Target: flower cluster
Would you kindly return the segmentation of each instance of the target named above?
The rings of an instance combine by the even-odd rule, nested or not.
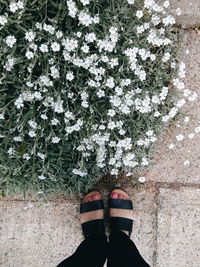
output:
[[[11,1],[8,7],[6,4],[0,16],[1,46],[0,85],[2,94],[0,102],[0,117],[1,123],[0,134],[2,143],[1,156],[2,160],[1,165],[4,169],[9,168],[11,174],[16,180],[22,177],[33,184],[37,184],[47,188],[61,188],[67,192],[84,190],[88,188],[105,173],[119,175],[121,171],[131,174],[138,168],[149,165],[148,153],[152,145],[156,141],[161,128],[176,115],[180,107],[184,104],[181,100],[177,102],[174,96],[174,90],[167,87],[171,83],[181,91],[184,87],[182,80],[185,74],[185,64],[178,65],[176,61],[176,38],[170,30],[170,26],[175,23],[175,18],[168,12],[169,0],[159,5],[153,0],[145,0],[136,5],[134,0],[97,1],[85,0],[61,0],[56,6],[48,0],[45,9],[43,1],[38,1],[32,6],[31,1]],[[192,92],[188,92],[188,98],[193,98]],[[19,21],[13,25],[14,19]],[[23,13],[18,17],[18,11]],[[123,4],[123,15],[121,8]]]

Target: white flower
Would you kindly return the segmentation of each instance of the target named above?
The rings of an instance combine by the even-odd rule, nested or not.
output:
[[[171,55],[168,51],[167,53],[165,53],[162,59],[163,62],[165,63],[166,62],[170,59]]]
[[[105,91],[104,91],[100,89],[100,90],[97,91],[97,96],[100,98],[105,96]]]
[[[143,166],[147,166],[149,164],[148,160],[144,157],[142,159],[141,165]]]
[[[138,180],[140,183],[145,183],[146,179],[145,177],[139,177]]]
[[[47,178],[43,175],[39,175],[38,178],[38,179],[43,180]]]
[[[0,25],[3,26],[8,22],[6,21],[8,21],[6,16],[1,15],[0,18]]]
[[[34,53],[28,50],[25,55],[27,59],[31,59],[34,58]]]
[[[184,98],[180,100],[179,100],[176,105],[179,109],[180,108],[184,105],[185,105],[186,101]]]
[[[111,77],[107,79],[105,86],[109,87],[110,88],[114,88],[115,84],[114,79],[115,78]]]
[[[200,133],[200,125],[198,128],[197,126],[194,130],[197,134]]]
[[[35,121],[31,120],[29,120],[28,123],[33,129],[36,129],[37,127],[37,123]]]
[[[119,134],[121,135],[125,135],[126,131],[122,129],[120,129]]]
[[[184,135],[180,134],[176,136],[177,141],[182,141],[184,139]]]
[[[41,114],[41,116],[40,116],[43,120],[47,120],[49,118],[45,115],[47,114]]]
[[[73,72],[69,71],[66,75],[66,79],[70,81],[72,81],[74,79],[74,75]]]
[[[174,144],[170,144],[169,147],[169,149],[174,149],[175,145]]]
[[[190,161],[188,160],[187,159],[184,163],[184,166],[186,166],[190,165]]]
[[[61,31],[57,31],[56,33],[56,37],[59,39],[63,37],[63,33]]]
[[[91,43],[89,42],[94,42],[96,39],[96,34],[94,33],[89,33],[85,35],[85,38],[86,42]]]
[[[18,1],[17,4],[17,5],[19,9],[23,9],[24,7],[24,5],[22,1]]]
[[[55,67],[57,66],[53,66],[50,68],[51,74],[51,76],[55,79],[59,78],[60,76],[59,70]]]
[[[92,17],[88,14],[83,11],[81,11],[78,16],[80,23],[85,26],[90,26],[88,25],[92,24]]]
[[[34,92],[34,98],[40,100],[42,99],[42,96],[40,92]]]
[[[142,10],[138,10],[136,13],[136,15],[139,19],[142,18],[144,14]]]
[[[14,58],[8,58],[8,60],[4,66],[4,67],[7,71],[11,71],[13,68],[15,62]]]
[[[55,118],[51,120],[51,124],[54,125],[55,125],[59,124],[59,120]]]
[[[88,53],[89,51],[89,46],[85,44],[85,45],[81,47],[81,49],[84,53]]]
[[[111,110],[108,110],[108,116],[113,117],[116,113],[113,109],[109,109]]]
[[[17,142],[22,142],[22,138],[19,136],[17,136],[12,139]]]
[[[50,51],[48,50],[48,46],[46,44],[42,44],[42,46],[41,44],[39,48],[42,53],[43,53]]]
[[[45,22],[43,25],[43,29],[53,35],[55,32],[55,28],[51,25],[47,25]]]
[[[190,117],[186,116],[188,117],[185,117],[184,122],[187,123],[190,121]]]
[[[25,39],[29,41],[30,42],[31,42],[35,39],[36,35],[32,30],[30,31],[25,33]]]
[[[37,21],[35,25],[36,29],[41,30],[42,30],[42,24],[38,22]]]
[[[80,0],[80,1],[84,6],[89,4],[91,0]]]
[[[135,3],[135,0],[127,0],[128,4],[130,4],[130,5]]]
[[[156,117],[156,118],[160,116],[161,114],[161,113],[157,111],[154,113],[154,117]]]
[[[112,169],[110,173],[112,175],[118,175],[119,172],[118,169]]]
[[[36,135],[35,131],[31,130],[28,132],[28,135],[31,137],[35,137]]]
[[[87,175],[88,173],[86,171],[82,171],[77,169],[73,169],[72,172],[73,173],[82,177]]]
[[[146,135],[149,136],[153,136],[154,133],[153,130],[150,130],[146,132]]]
[[[9,155],[14,155],[15,150],[14,149],[10,147],[7,152]]]
[[[71,92],[67,94],[68,98],[71,99],[72,99],[74,95],[75,94]]]
[[[4,120],[5,119],[4,114],[1,113],[0,116],[0,120]]]
[[[196,92],[195,92],[187,98],[189,99],[187,100],[191,101],[195,101],[196,100],[198,96]]]
[[[175,11],[178,17],[179,16],[183,13],[182,12],[180,8],[179,9],[178,7]]]
[[[31,158],[28,153],[24,153],[26,154],[23,154],[23,159],[29,160]]]
[[[63,113],[64,111],[62,104],[63,106],[63,100],[59,100],[53,104],[53,108],[55,112],[59,113]]]
[[[79,39],[82,35],[82,33],[81,32],[77,32],[76,35]]]
[[[162,20],[165,26],[171,25],[175,24],[176,20],[175,19],[172,15],[168,15],[167,17],[163,18],[163,20]]]
[[[53,42],[51,45],[52,50],[55,52],[61,51],[60,50],[60,44],[56,42]]]
[[[60,142],[60,138],[58,137],[53,137],[51,142],[54,143],[59,143]]]
[[[189,135],[188,133],[188,138],[191,139],[193,139],[195,135],[194,133],[190,133]]]
[[[68,3],[67,4],[69,12],[69,16],[73,17],[74,18],[75,18],[78,11],[78,10],[74,1],[70,0],[66,2]]]
[[[24,107],[23,101],[22,97],[19,97],[15,100],[14,105],[18,108],[16,109],[21,109],[19,108]]]
[[[116,126],[115,122],[114,121],[110,121],[108,124],[107,128],[108,126],[108,130],[109,129],[113,130]]]
[[[144,3],[144,7],[150,9],[155,6],[155,1],[153,0],[145,0]]]
[[[46,155],[40,152],[38,152],[37,155],[39,157],[43,160],[45,159]]]
[[[19,9],[17,2],[11,2],[9,6],[11,12],[14,13]]]
[[[11,47],[12,48],[16,42],[18,40],[12,35],[8,35],[10,36],[7,36],[5,41],[6,41],[7,46]]]
[[[185,51],[188,56],[190,52],[190,50],[189,49],[185,49],[187,50]]]
[[[167,8],[171,5],[170,4],[168,0],[164,2],[163,5],[166,9]]]

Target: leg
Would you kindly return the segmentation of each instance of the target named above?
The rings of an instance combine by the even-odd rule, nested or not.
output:
[[[79,246],[73,255],[66,259],[57,266],[60,267],[81,267],[85,266],[90,267],[103,267],[107,257],[107,248],[108,244],[106,235],[104,234],[95,234],[88,237],[87,237]]]
[[[133,217],[133,207],[132,202],[130,198],[126,192],[120,189],[116,189],[111,192],[109,201],[110,219],[110,237],[108,259],[108,267],[149,267],[149,266],[142,257],[136,247],[132,240],[130,239],[130,235],[132,231]]]
[[[150,267],[145,261],[140,254],[138,250],[133,242],[124,232],[119,230],[120,231],[115,231],[111,232],[110,236],[109,249],[108,263],[108,267]]]
[[[82,201],[80,208],[80,219],[85,240],[81,243],[73,255],[68,258],[59,264],[58,267],[80,267],[84,266],[91,267],[103,267],[107,257],[107,248],[108,244],[106,234],[105,236],[104,219],[104,210],[102,197],[100,193],[96,192],[92,192],[87,194]]]

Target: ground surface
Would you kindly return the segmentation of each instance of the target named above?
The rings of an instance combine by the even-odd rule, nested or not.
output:
[[[185,114],[190,117],[189,123],[183,123],[185,115],[175,126],[170,128],[168,132],[159,143],[152,164],[147,172],[143,174],[148,182],[139,190],[127,184],[125,188],[133,200],[135,219],[132,237],[141,253],[152,267],[199,267],[200,251],[200,244],[199,240],[200,232],[200,133],[195,133],[193,140],[187,137],[196,127],[200,126],[200,109],[199,100],[185,105]],[[65,200],[58,197],[52,201],[42,202],[31,199],[27,200],[19,198],[5,198],[0,201],[0,267],[55,267],[63,259],[71,254],[83,239],[79,222],[79,200]],[[200,94],[200,35],[192,29],[186,31],[183,46],[184,50],[188,49],[190,54],[182,53],[187,65],[186,87]],[[186,0],[179,3],[185,8],[185,15],[180,20],[188,17],[189,25],[196,24],[197,16],[200,20],[198,10],[200,1],[189,1],[193,8],[191,11],[186,8]],[[175,136],[180,133],[184,134],[185,139],[181,142],[176,141]],[[171,143],[176,144],[173,150],[168,149]],[[109,192],[104,187],[103,192],[105,198]]]

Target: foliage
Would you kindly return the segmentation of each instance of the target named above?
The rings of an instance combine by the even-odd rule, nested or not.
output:
[[[20,189],[40,192],[63,192],[67,194],[86,191],[105,174],[119,175],[123,170],[129,175],[140,168],[149,165],[148,152],[168,122],[177,114],[179,107],[174,89],[169,86],[174,79],[178,88],[183,86],[179,78],[175,79],[177,72],[184,73],[184,66],[177,66],[177,36],[170,29],[175,20],[168,12],[168,0],[158,6],[153,0],[138,1],[128,0],[84,0],[76,1],[52,0],[12,1],[2,0],[0,7],[0,90],[1,94],[0,101],[0,152],[1,188],[7,192]]]

